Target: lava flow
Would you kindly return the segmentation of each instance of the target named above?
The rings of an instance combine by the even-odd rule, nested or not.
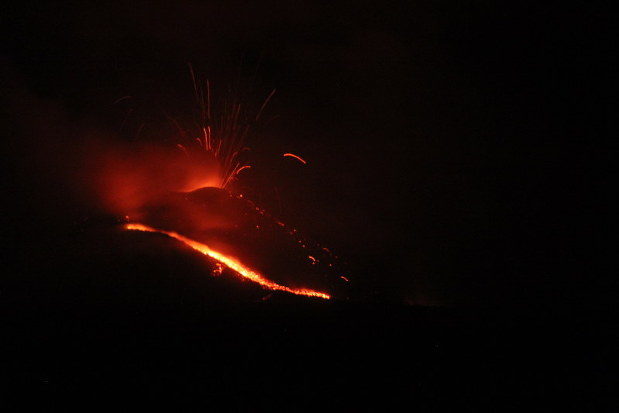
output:
[[[292,294],[329,299],[331,298],[329,294],[308,289],[295,289],[278,284],[265,278],[260,274],[244,265],[235,259],[213,250],[204,244],[191,239],[172,231],[167,231],[158,229],[137,223],[130,223],[125,225],[125,229],[138,231],[159,233],[164,234],[185,244],[195,250],[207,256],[212,258],[230,269],[239,276],[250,280],[258,284],[267,289],[278,291],[284,291]]]

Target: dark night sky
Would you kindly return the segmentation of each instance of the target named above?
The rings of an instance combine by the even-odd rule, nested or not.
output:
[[[362,289],[382,299],[424,304],[572,304],[610,302],[610,277],[602,275],[605,250],[598,231],[611,207],[598,210],[609,171],[604,166],[610,154],[599,142],[610,132],[614,102],[610,45],[616,37],[616,16],[588,2],[454,2],[255,2],[119,2],[112,6],[98,2],[3,5],[2,87],[5,97],[3,121],[7,122],[5,192],[9,194],[6,238],[18,250],[25,248],[35,231],[44,228],[50,238],[61,227],[85,215],[65,174],[71,163],[61,157],[67,146],[89,134],[127,140],[131,132],[121,127],[128,106],[112,105],[117,98],[132,95],[133,118],[153,124],[162,119],[162,109],[178,115],[192,105],[187,61],[219,85],[242,77],[250,82],[257,97],[277,88],[269,113],[278,116],[261,143],[250,142],[260,158],[286,151],[304,154],[311,165],[274,178],[278,187],[287,190],[283,215],[317,239],[331,245],[349,260]],[[31,154],[40,146],[48,149],[45,162]],[[584,251],[592,246],[599,250],[596,258]]]

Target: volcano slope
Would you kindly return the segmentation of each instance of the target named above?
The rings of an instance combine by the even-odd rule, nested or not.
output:
[[[118,220],[89,220],[70,227],[63,226],[41,232],[38,225],[22,232],[9,249],[11,260],[4,260],[0,305],[2,336],[0,343],[0,404],[24,411],[31,403],[61,409],[72,404],[82,408],[107,403],[117,407],[131,400],[137,408],[169,404],[176,408],[288,411],[333,408],[344,410],[384,410],[404,407],[426,410],[445,408],[502,410],[555,405],[558,399],[589,410],[603,411],[613,401],[606,361],[614,351],[614,325],[607,312],[568,308],[513,308],[425,307],[370,301],[361,296],[334,294],[332,301],[270,291],[232,275],[211,276],[216,263],[165,235],[126,231]],[[160,204],[158,212],[143,211],[144,221],[198,237],[199,231],[175,222]],[[221,215],[232,209],[236,201],[224,199]],[[232,224],[228,243],[238,248]],[[247,213],[251,219],[263,219],[261,213]],[[283,275],[277,281],[293,283]],[[239,225],[249,231],[250,223]]]

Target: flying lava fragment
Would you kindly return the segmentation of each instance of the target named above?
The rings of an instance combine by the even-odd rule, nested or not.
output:
[[[303,164],[307,164],[307,163],[304,159],[297,155],[290,153],[285,153],[281,156],[285,157],[289,157],[293,158],[297,160]]]

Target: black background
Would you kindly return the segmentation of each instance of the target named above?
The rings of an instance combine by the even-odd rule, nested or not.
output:
[[[614,278],[606,263],[611,250],[603,235],[610,231],[611,153],[603,143],[611,134],[616,99],[613,66],[616,17],[603,5],[586,2],[350,2],[122,2],[111,5],[91,2],[3,5],[3,117],[8,133],[3,142],[6,270],[0,300],[12,311],[16,337],[26,320],[36,320],[23,342],[33,344],[40,333],[71,359],[67,367],[45,352],[35,359],[58,377],[49,394],[69,394],[83,362],[103,366],[90,352],[80,356],[66,343],[88,332],[108,343],[138,337],[117,363],[145,380],[144,365],[196,341],[211,341],[207,351],[249,355],[242,342],[264,336],[259,347],[275,358],[312,354],[329,362],[329,373],[312,372],[303,384],[291,385],[306,373],[298,366],[284,373],[286,363],[259,361],[251,368],[237,359],[232,367],[254,378],[264,374],[274,383],[286,383],[310,399],[324,391],[334,397],[340,381],[346,394],[370,391],[383,381],[413,407],[416,400],[432,406],[453,390],[475,401],[528,382],[534,387],[514,395],[583,394],[585,372],[598,380],[607,368],[586,343],[604,341],[595,326],[612,305]],[[69,149],[87,135],[129,141],[140,121],[157,139],[164,112],[179,116],[193,107],[187,61],[217,85],[245,79],[259,99],[278,89],[268,111],[278,117],[252,146],[265,172],[285,195],[279,214],[308,234],[332,247],[349,261],[358,303],[321,306],[282,298],[275,304],[246,304],[225,289],[185,276],[173,282],[166,278],[183,254],[165,257],[166,270],[135,264],[123,243],[107,233],[109,244],[83,232],[93,207],[78,195],[85,183],[71,173],[79,164]],[[234,379],[241,392],[252,386],[233,372],[193,376],[207,361],[190,361],[197,349],[185,361],[159,368],[178,377],[170,384],[161,372],[153,388],[184,388],[190,383],[211,384]],[[47,388],[35,361],[32,368],[16,362],[10,371],[28,385]],[[308,167],[277,170],[272,157],[289,150],[310,160]],[[112,319],[106,327],[85,327],[86,319],[68,317],[75,312]],[[217,344],[203,325],[219,326],[225,338]],[[128,362],[144,343],[156,343],[133,365]],[[124,373],[104,370],[93,382],[104,383]],[[160,319],[171,334],[185,331],[177,342],[158,332]],[[222,296],[188,291],[195,288],[220,288]],[[54,323],[65,323],[66,334],[48,335]],[[464,370],[473,376],[465,386],[453,378]],[[364,355],[343,356],[343,341]],[[230,311],[230,301],[238,308],[220,319],[211,311]],[[365,376],[360,372],[378,367],[381,374]],[[297,326],[292,337],[285,334],[287,323]],[[84,346],[97,353],[97,337]],[[539,333],[541,350],[528,340]],[[578,337],[568,351],[559,345]],[[494,382],[510,370],[513,379]],[[305,342],[314,336],[320,351]],[[447,342],[450,351],[432,353]],[[271,398],[255,402],[268,409]],[[132,313],[136,301],[144,315]],[[557,351],[556,359],[538,370]],[[378,329],[384,340],[368,332]],[[125,311],[133,314],[124,326]]]

